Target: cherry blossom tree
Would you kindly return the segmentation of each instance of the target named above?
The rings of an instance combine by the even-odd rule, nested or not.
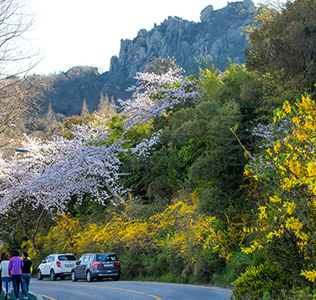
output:
[[[46,154],[53,147],[53,143],[45,143],[35,139],[27,138],[21,144],[30,151],[25,154],[16,153],[8,159],[4,159],[0,152],[0,214],[4,220],[3,216],[10,214],[15,222],[20,225],[25,235],[31,242],[33,249],[35,249],[35,239],[39,226],[41,220],[47,208],[47,203],[45,203],[45,198],[39,198],[37,194],[31,192],[33,180],[42,174],[47,167],[54,162],[46,160]],[[8,230],[6,222],[1,222],[2,231]]]
[[[66,203],[72,195],[77,195],[80,203],[80,195],[89,194],[103,204],[106,198],[111,198],[113,203],[123,205],[122,195],[126,192],[117,182],[121,175],[119,171],[120,161],[118,157],[119,153],[127,150],[121,149],[122,141],[113,141],[110,137],[110,131],[104,131],[100,128],[94,129],[86,125],[75,127],[72,133],[75,137],[71,140],[56,136],[51,141],[43,141],[26,138],[22,145],[30,151],[23,156],[16,154],[9,159],[0,158],[0,214],[4,215],[9,212],[13,214],[21,226],[25,235],[31,242],[33,249],[35,249],[35,238],[39,224],[44,212],[48,212],[53,216],[58,212],[64,212]],[[34,227],[26,223],[29,219],[26,215],[35,215],[34,211],[41,211],[37,219],[31,221],[35,222]]]
[[[122,187],[118,183],[119,178],[124,175],[119,172],[119,168],[121,164],[119,157],[119,153],[126,151],[122,148],[123,140],[112,141],[110,130],[105,132],[99,128],[95,129],[85,125],[81,126],[76,126],[73,131],[74,138],[70,140],[60,137],[55,137],[56,148],[52,156],[62,153],[62,158],[52,159],[57,161],[48,168],[33,183],[34,192],[45,194],[50,206],[60,211],[64,211],[66,202],[73,195],[78,195],[78,202],[83,198],[79,195],[89,194],[103,205],[105,200],[111,198],[114,204],[122,204],[112,199],[119,200],[127,191]]]
[[[131,98],[125,101],[119,100],[119,102],[123,108],[123,113],[128,116],[126,127],[128,129],[137,124],[143,124],[154,118],[159,116],[167,111],[177,105],[184,105],[190,103],[196,104],[200,97],[200,95],[197,89],[197,79],[185,77],[181,74],[182,69],[169,69],[169,71],[161,74],[149,73],[137,73],[135,79],[138,80],[138,85],[130,87],[128,90],[134,92]]]

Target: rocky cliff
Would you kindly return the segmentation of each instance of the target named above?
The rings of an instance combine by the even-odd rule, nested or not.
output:
[[[194,60],[210,56],[215,66],[223,70],[228,62],[228,58],[237,63],[243,63],[244,59],[244,48],[248,45],[245,36],[241,35],[242,27],[252,23],[254,11],[254,4],[249,0],[229,3],[226,7],[218,10],[214,10],[212,5],[207,6],[201,13],[200,18],[201,22],[196,23],[176,17],[169,17],[164,22],[159,25],[155,25],[153,29],[149,31],[142,29],[133,40],[121,40],[121,44],[119,57],[112,57],[109,71],[115,74],[119,73],[129,77],[135,76],[136,72],[143,71],[146,64],[150,62],[153,57],[171,57],[175,58],[176,62],[190,74],[198,72],[198,67]]]

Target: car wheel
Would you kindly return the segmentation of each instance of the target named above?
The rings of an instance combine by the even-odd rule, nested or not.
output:
[[[93,277],[91,276],[91,272],[89,271],[87,271],[86,276],[86,278],[88,282],[92,282],[93,281]]]
[[[118,281],[120,278],[120,276],[116,276],[112,277],[114,281]]]
[[[53,268],[50,272],[50,278],[52,281],[56,280],[55,270],[54,272]]]
[[[42,280],[43,278],[42,274],[40,270],[38,270],[37,273],[37,278],[38,280]]]
[[[76,276],[74,271],[72,271],[71,274],[71,278],[73,282],[78,280]]]

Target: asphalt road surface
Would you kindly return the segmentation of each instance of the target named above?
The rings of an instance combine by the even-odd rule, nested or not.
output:
[[[62,280],[51,281],[47,279],[40,281],[36,279],[32,279],[30,286],[30,291],[42,296],[46,299],[55,300],[102,300],[106,299],[117,300],[229,300],[231,295],[231,291],[221,288],[192,285],[176,284],[151,282],[127,281],[112,281],[108,280],[89,282],[82,280],[75,282],[68,280]]]

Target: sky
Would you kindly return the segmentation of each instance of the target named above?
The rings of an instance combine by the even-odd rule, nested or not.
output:
[[[119,54],[121,39],[134,39],[140,29],[152,30],[155,23],[159,25],[170,16],[176,16],[186,20],[200,22],[200,12],[208,5],[213,5],[214,9],[219,9],[227,5],[227,1],[221,0],[127,0],[29,0],[30,5],[29,9],[34,15],[34,24],[30,34],[33,47],[40,52],[41,62],[33,69],[33,73],[45,75],[67,71],[74,66],[93,66],[98,68],[101,73],[109,70],[111,57]]]

